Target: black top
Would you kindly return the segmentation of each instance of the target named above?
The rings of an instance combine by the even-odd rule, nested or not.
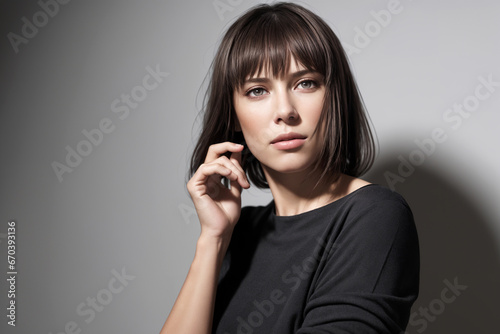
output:
[[[363,187],[338,200],[319,208],[293,216],[275,216],[274,201],[265,206],[243,208],[222,266],[217,292],[213,328],[213,333],[221,334],[246,333],[284,334],[325,333],[400,333],[407,325],[410,309],[418,294],[419,280],[419,253],[417,233],[410,208],[404,199],[398,194],[378,185],[371,184]]]

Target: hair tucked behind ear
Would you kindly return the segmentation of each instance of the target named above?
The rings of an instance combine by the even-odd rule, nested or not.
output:
[[[230,141],[245,144],[242,133],[236,131],[236,117],[233,105],[233,94],[235,89],[241,87],[247,76],[267,70],[275,76],[280,77],[287,73],[292,57],[307,69],[319,72],[324,76],[326,90],[323,111],[316,130],[325,125],[325,141],[313,171],[321,171],[318,182],[335,179],[342,173],[354,176],[360,176],[370,168],[374,160],[375,148],[373,137],[362,100],[348,63],[347,57],[338,38],[327,24],[318,16],[301,6],[290,3],[279,3],[272,5],[259,5],[251,9],[233,23],[224,36],[211,66],[211,78],[203,104],[204,113],[202,130],[191,159],[190,176],[194,173],[203,162],[210,145],[221,142]],[[242,165],[252,183],[260,188],[269,188],[266,180],[260,163],[246,147],[242,157]]]

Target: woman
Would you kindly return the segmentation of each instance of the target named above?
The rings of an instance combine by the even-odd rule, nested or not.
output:
[[[161,333],[400,333],[406,327],[411,306],[418,295],[419,258],[417,236],[411,211],[402,197],[380,186],[369,183],[359,178],[372,164],[374,152],[373,140],[361,99],[339,40],[323,20],[297,4],[279,3],[272,5],[259,5],[243,15],[226,32],[214,60],[202,131],[191,161],[191,178],[187,185],[201,224],[201,232],[192,264],[183,286]],[[249,179],[258,188],[270,188],[274,200],[266,206],[241,208],[241,191],[250,187]]]

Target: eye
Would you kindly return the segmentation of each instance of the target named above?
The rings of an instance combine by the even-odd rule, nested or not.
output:
[[[311,80],[303,80],[305,81],[301,81],[298,85],[298,88],[306,89],[310,89],[315,88],[317,87],[317,83],[315,81]]]
[[[247,96],[256,97],[264,95],[266,91],[264,88],[256,88],[249,90],[245,95]]]

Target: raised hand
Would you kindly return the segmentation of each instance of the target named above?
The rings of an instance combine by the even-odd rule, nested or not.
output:
[[[250,185],[241,165],[241,152],[244,146],[230,142],[224,142],[216,144],[209,147],[205,161],[197,170],[187,184],[187,188],[194,204],[200,221],[202,235],[219,238],[224,238],[231,236],[234,226],[239,219],[241,208],[241,194],[242,188],[249,188]],[[221,183],[222,176],[226,178],[230,181],[230,188],[228,188]],[[227,152],[232,152],[230,158],[223,155]]]

